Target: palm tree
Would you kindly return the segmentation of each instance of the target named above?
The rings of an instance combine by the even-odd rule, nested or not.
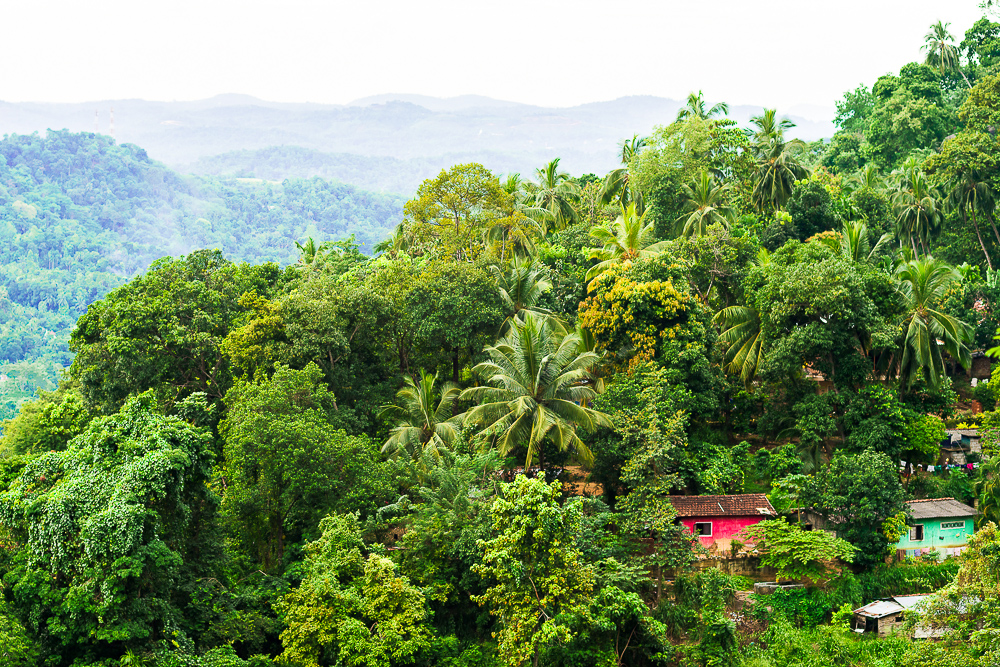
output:
[[[623,206],[634,200],[637,204],[637,208],[641,214],[643,210],[643,204],[641,195],[635,188],[631,187],[629,180],[628,166],[633,158],[647,145],[647,139],[634,134],[633,138],[624,142],[620,154],[620,161],[621,167],[615,169],[608,173],[603,181],[600,200],[602,204],[609,204],[616,200]]]
[[[706,103],[701,90],[697,93],[690,93],[685,106],[678,110],[676,121],[683,121],[689,118],[696,118],[704,120],[708,120],[715,116],[721,115],[724,116],[729,114],[729,107],[727,103],[723,102],[717,103],[710,108],[706,110]]]
[[[516,257],[503,269],[495,264],[489,268],[497,280],[500,296],[508,315],[503,325],[504,329],[513,319],[526,312],[536,315],[550,312],[537,306],[538,302],[543,294],[552,288],[552,284],[544,278],[544,268],[532,257]]]
[[[843,256],[855,263],[859,263],[864,261],[869,262],[877,255],[880,250],[892,240],[892,235],[888,233],[883,234],[877,242],[874,248],[871,248],[868,236],[868,228],[866,223],[862,221],[847,221],[843,223],[837,244],[834,248]]]
[[[578,220],[578,215],[574,205],[579,199],[580,189],[571,179],[568,173],[558,171],[560,158],[555,158],[544,167],[536,171],[537,182],[528,184],[530,189],[534,196],[534,205],[550,212],[550,218],[556,230],[562,229]],[[549,230],[547,225],[544,229],[546,234]]]
[[[805,150],[805,143],[798,139],[785,140],[784,131],[796,126],[787,119],[776,120],[776,109],[765,109],[764,114],[751,118],[751,122],[759,128],[753,134],[757,171],[751,196],[757,209],[762,212],[773,212],[781,208],[790,197],[795,182],[809,175],[809,170],[800,162],[799,157]]]
[[[751,385],[763,361],[763,339],[759,314],[754,308],[747,306],[730,306],[718,312],[714,318],[714,322],[723,328],[718,340],[726,347],[725,360],[725,371],[738,375],[747,387]]]
[[[594,456],[577,434],[578,429],[591,431],[600,426],[611,426],[611,419],[605,414],[584,406],[596,396],[588,369],[596,365],[600,357],[592,352],[580,352],[581,340],[575,333],[563,334],[547,320],[525,312],[523,319],[512,320],[511,331],[495,345],[484,348],[490,359],[475,366],[473,372],[486,381],[486,386],[473,387],[462,392],[460,399],[479,403],[465,414],[465,423],[483,427],[480,435],[489,439],[503,456],[520,446],[527,447],[525,469],[530,468],[533,459],[540,454],[544,442],[549,441],[561,451],[573,449],[584,462],[591,462]]]
[[[601,242],[603,247],[590,249],[589,258],[601,260],[587,271],[585,280],[589,282],[615,264],[652,256],[662,251],[666,243],[665,240],[654,244],[654,222],[645,223],[645,213],[639,215],[634,202],[623,208],[615,222],[608,226],[596,226],[590,230],[590,236]]]
[[[860,188],[866,187],[875,190],[882,189],[885,185],[884,179],[878,169],[874,164],[867,164],[860,171],[851,177],[851,182]]]
[[[930,184],[925,174],[916,165],[911,165],[903,171],[900,184],[892,199],[896,215],[896,227],[897,235],[901,240],[905,235],[916,255],[918,242],[925,255],[927,254],[931,232],[937,229],[941,221],[941,212],[938,202],[939,193]]]
[[[972,170],[967,170],[958,175],[949,193],[946,204],[951,210],[959,210],[964,221],[968,222],[970,216],[989,268],[993,270],[991,260],[981,236],[978,220],[980,213],[990,224],[1000,245],[1000,235],[991,215],[995,208],[995,198],[993,190],[989,183],[982,178],[981,174]]]
[[[326,242],[321,244],[317,244],[312,237],[308,237],[304,245],[296,240],[295,244],[300,251],[300,256],[298,262],[299,265],[306,268],[315,269],[320,268],[325,262],[330,252],[335,250],[331,242]]]
[[[707,170],[703,170],[699,178],[693,183],[693,187],[684,183],[682,187],[686,200],[685,205],[686,213],[679,217],[678,222],[684,221],[682,236],[704,235],[708,227],[714,224],[720,224],[728,229],[734,216],[733,209],[726,205],[722,201],[728,190],[727,186],[718,184]]]
[[[940,74],[944,75],[945,71],[958,71],[970,88],[972,87],[961,68],[959,52],[954,43],[954,37],[946,30],[950,24],[939,21],[930,26],[929,32],[925,35],[925,45],[920,49],[926,52],[925,64],[938,68]]]
[[[951,316],[939,309],[947,291],[961,278],[959,274],[950,264],[928,257],[902,262],[895,272],[905,314],[902,324],[905,329],[899,372],[908,386],[917,378],[919,370],[924,370],[925,378],[930,385],[936,387],[945,372],[942,348],[964,367],[968,368],[971,358],[967,345],[972,341],[972,328],[967,324]]]
[[[419,383],[409,376],[405,377],[404,385],[396,394],[397,404],[383,405],[378,417],[394,424],[381,452],[389,454],[394,458],[403,452],[418,460],[424,453],[430,453],[434,458],[438,458],[442,449],[449,448],[457,436],[457,429],[461,422],[461,416],[452,416],[453,406],[460,393],[459,387],[449,382],[442,385],[438,405],[434,407],[436,376],[421,370]]]

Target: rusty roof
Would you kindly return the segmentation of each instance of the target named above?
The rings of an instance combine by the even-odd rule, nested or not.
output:
[[[765,494],[741,494],[739,495],[713,495],[685,496],[675,495],[669,496],[669,500],[677,512],[679,517],[736,516],[775,516],[776,512],[768,500]]]

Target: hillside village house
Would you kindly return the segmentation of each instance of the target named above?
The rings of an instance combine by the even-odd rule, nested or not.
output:
[[[714,548],[721,551],[728,550],[733,538],[745,527],[756,524],[765,519],[776,516],[776,512],[764,494],[671,496],[669,500],[678,513],[679,520],[693,535],[697,535],[702,546]]]
[[[914,557],[933,552],[937,553],[939,559],[960,554],[966,547],[968,538],[974,531],[974,521],[977,510],[952,498],[917,500],[906,502],[910,511],[909,530],[897,543],[897,555],[901,557]]]

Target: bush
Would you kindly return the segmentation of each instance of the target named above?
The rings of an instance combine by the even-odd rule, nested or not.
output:
[[[867,602],[890,596],[932,593],[950,583],[958,572],[959,567],[958,560],[950,559],[940,563],[930,563],[900,564],[889,566],[881,566],[858,576],[863,601]]]

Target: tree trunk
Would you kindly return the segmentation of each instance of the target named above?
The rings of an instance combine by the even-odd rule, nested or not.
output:
[[[988,211],[984,210],[984,215],[985,215],[993,230],[998,242],[998,245],[1000,245],[1000,231],[999,233],[995,224],[992,217]]]
[[[984,253],[989,269],[993,269],[990,257],[981,236],[974,210],[972,218],[977,237],[977,238]],[[962,210],[963,218],[967,223],[968,221],[964,206]]]

